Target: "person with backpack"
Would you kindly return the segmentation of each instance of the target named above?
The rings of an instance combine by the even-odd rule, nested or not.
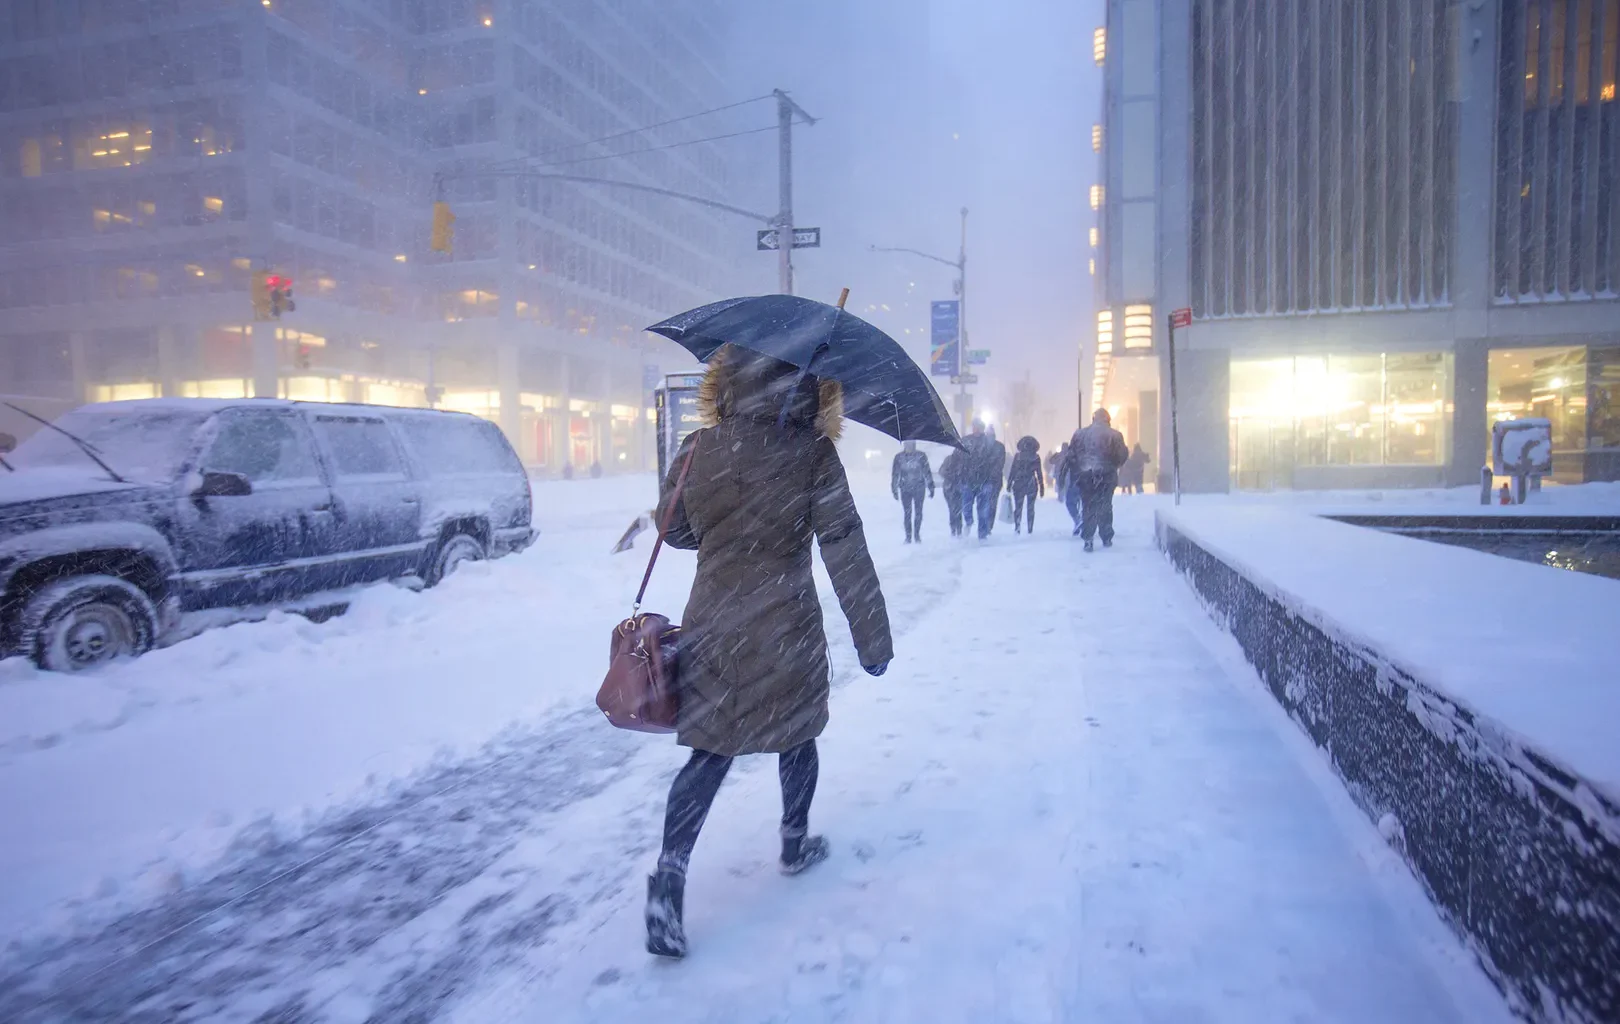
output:
[[[920,528],[922,520],[924,494],[933,498],[935,488],[933,474],[926,454],[918,450],[915,441],[904,441],[902,450],[894,458],[891,471],[891,490],[895,499],[902,502],[906,539],[906,543],[920,542]]]

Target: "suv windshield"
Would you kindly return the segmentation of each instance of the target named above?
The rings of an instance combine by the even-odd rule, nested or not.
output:
[[[150,409],[88,406],[70,412],[55,420],[55,425],[92,445],[111,468],[127,479],[153,483],[171,482],[178,474],[196,430],[205,417],[199,412],[180,409]],[[106,473],[67,436],[43,426],[6,458],[17,470],[74,468],[92,476],[105,477]]]

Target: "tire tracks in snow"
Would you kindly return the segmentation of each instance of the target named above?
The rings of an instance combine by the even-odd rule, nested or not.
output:
[[[560,925],[594,914],[590,906],[621,893],[625,879],[655,843],[668,755],[639,737],[607,728],[592,707],[500,736],[471,758],[419,774],[381,801],[340,810],[298,838],[244,837],[230,863],[202,882],[90,930],[14,945],[0,961],[0,1004],[18,1024],[59,1020],[157,1022],[231,1019],[294,1022],[321,1020],[422,1021],[435,1019],[466,995],[484,975],[534,953]],[[509,853],[522,844],[573,845],[574,836],[549,834],[546,826],[577,819],[576,811],[619,784],[646,797],[642,808],[602,808],[601,818],[621,821],[618,854],[560,881]],[[971,547],[942,540],[910,551],[880,571],[896,637],[900,638],[960,585],[962,555]],[[821,586],[836,691],[862,677],[835,596]]]

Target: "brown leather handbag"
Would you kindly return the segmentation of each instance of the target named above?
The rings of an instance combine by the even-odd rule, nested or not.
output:
[[[676,687],[680,627],[665,616],[639,610],[696,450],[695,443],[683,462],[634,603],[632,615],[615,626],[610,641],[610,664],[596,699],[597,705],[614,727],[642,732],[667,733],[675,730],[680,702]]]

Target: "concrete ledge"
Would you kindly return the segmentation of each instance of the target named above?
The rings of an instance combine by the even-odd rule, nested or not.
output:
[[[1620,807],[1602,782],[1581,777],[1564,759],[1527,742],[1515,729],[1474,709],[1424,676],[1424,670],[1384,651],[1362,622],[1342,630],[1331,617],[1187,526],[1183,513],[1158,513],[1157,542],[1220,623],[1231,632],[1277,701],[1324,752],[1354,798],[1406,860],[1445,919],[1471,947],[1516,1012],[1532,1021],[1609,1022],[1620,1020]],[[1620,746],[1620,729],[1611,718],[1605,727]],[[1500,672],[1525,672],[1525,665],[1503,664]],[[1490,558],[1458,549],[1458,558]],[[1500,560],[1514,571],[1537,569]],[[1366,581],[1334,581],[1353,589]],[[1421,543],[1378,534],[1389,542]],[[1620,674],[1605,681],[1620,688]],[[1524,682],[1535,685],[1534,668]]]

